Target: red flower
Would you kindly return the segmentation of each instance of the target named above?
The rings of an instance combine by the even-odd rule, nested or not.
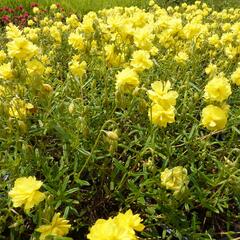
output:
[[[10,8],[8,8],[7,12],[10,13],[14,13],[15,12],[14,9]]]
[[[10,22],[10,17],[7,15],[4,15],[4,17],[3,15],[1,19],[5,24]]]
[[[24,6],[20,5],[16,7],[16,11],[23,11],[23,7]]]
[[[38,7],[38,3],[34,3],[34,2],[30,4],[31,8]]]
[[[22,16],[26,19],[29,17],[29,13],[27,12],[25,12]]]

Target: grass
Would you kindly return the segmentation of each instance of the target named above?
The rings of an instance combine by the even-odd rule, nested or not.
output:
[[[67,11],[74,12],[80,12],[84,14],[90,11],[96,11],[105,8],[110,8],[116,6],[125,6],[127,7],[132,6],[136,6],[144,8],[148,5],[148,0],[104,0],[100,1],[92,0],[75,0],[71,1],[67,0],[60,0],[56,1],[52,0],[36,0],[37,3],[45,5],[50,5],[57,2],[61,4]],[[216,9],[220,9],[234,7],[240,7],[240,0],[205,0],[202,2],[205,2]],[[6,0],[1,0],[0,6],[16,6],[22,4],[25,6],[29,6],[30,2],[34,2],[29,0],[16,1]],[[175,5],[180,4],[183,2],[193,3],[195,1],[193,0],[184,1],[180,0],[157,0],[158,4],[164,7],[171,5]]]
[[[143,7],[147,6],[147,1],[145,0],[113,0],[109,1],[103,0],[105,1],[85,0],[76,0],[72,1],[64,0],[57,1],[51,0],[36,0],[35,2],[45,5],[50,5],[57,2],[61,4],[67,11],[85,13],[89,11],[94,11],[99,10],[105,8],[109,8],[115,6],[133,6]],[[1,1],[0,6],[5,6],[3,5],[12,6],[17,6],[18,4],[22,4],[25,6],[29,5],[31,1],[27,0],[21,1],[14,1],[5,0]]]

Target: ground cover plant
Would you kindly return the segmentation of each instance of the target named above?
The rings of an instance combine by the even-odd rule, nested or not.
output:
[[[66,0],[59,0],[58,3],[62,5],[67,12],[77,13],[81,15],[85,14],[90,11],[96,11],[100,10],[104,8],[109,8],[117,6],[128,7],[132,6],[136,6],[142,8],[147,8],[149,0],[103,0],[99,1],[93,0],[76,0],[72,1]],[[37,0],[33,1],[29,0],[19,0],[15,1],[9,0],[1,0],[0,7],[7,6],[13,8],[17,7],[20,3],[27,11],[31,10],[30,3],[36,3],[45,6],[49,6],[57,1],[51,0]],[[239,0],[203,0],[203,2],[208,4],[208,5],[216,10],[221,10],[224,8],[239,7],[240,5]],[[156,3],[163,7],[180,5],[185,2],[189,4],[193,4],[195,0],[157,0]]]
[[[47,14],[37,7],[33,8],[33,16],[26,27],[8,24],[0,36],[0,239],[87,239],[92,240],[115,239],[238,239],[239,225],[240,173],[239,166],[239,103],[240,67],[239,62],[240,46],[240,8],[231,8],[218,11],[199,1],[192,4],[183,3],[178,6],[163,8],[151,0],[145,10],[135,7],[117,7],[90,12],[84,16],[70,15],[59,10],[56,4],[51,5]]]

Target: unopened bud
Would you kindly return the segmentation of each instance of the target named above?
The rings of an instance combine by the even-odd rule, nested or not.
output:
[[[112,141],[116,141],[120,138],[119,137],[117,133],[117,130],[113,130],[115,131],[105,131],[106,134],[108,139]]]
[[[193,98],[194,96],[194,100],[197,101],[199,100],[199,94],[196,92],[195,91]]]
[[[51,93],[53,90],[52,86],[49,84],[43,84],[43,90],[49,93]]]
[[[24,133],[28,132],[27,131],[27,126],[24,121],[19,120],[18,123],[20,130]]]
[[[143,99],[141,99],[138,106],[139,110],[140,112],[141,110],[141,112],[145,110],[148,106],[147,102]]]
[[[75,106],[73,102],[71,102],[68,108],[69,113],[72,114],[74,112],[75,108]]]

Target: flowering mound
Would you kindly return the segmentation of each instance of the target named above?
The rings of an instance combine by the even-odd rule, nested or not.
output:
[[[197,0],[192,6],[184,3],[180,6],[163,8],[150,0],[148,9],[117,7],[89,13],[81,18],[73,14],[69,16],[59,10],[55,3],[50,7],[49,14],[44,14],[35,6],[33,10],[34,16],[26,27],[18,27],[9,22],[0,38],[0,174],[1,178],[0,201],[0,235],[7,239],[55,239],[126,240],[154,238],[169,239],[206,239],[210,237],[218,239],[225,235],[234,237],[238,227],[240,182],[239,159],[239,128],[240,42],[240,9],[229,9],[218,12]]]

